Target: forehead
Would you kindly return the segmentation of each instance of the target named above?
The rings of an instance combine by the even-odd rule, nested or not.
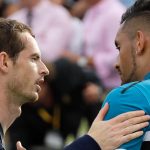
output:
[[[25,54],[25,52],[29,54],[36,53],[40,56],[41,54],[40,50],[36,41],[35,38],[32,37],[30,33],[26,32],[22,33],[20,35],[22,41],[25,46],[25,49],[21,52],[24,52]]]
[[[116,36],[115,41],[119,41],[123,39],[125,40],[126,39],[127,41],[127,36],[128,38],[127,33],[123,28],[125,26],[121,25],[120,24],[120,28],[119,28],[117,33]]]

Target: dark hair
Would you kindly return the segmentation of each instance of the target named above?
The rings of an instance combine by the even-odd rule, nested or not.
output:
[[[132,6],[128,8],[124,14],[122,16],[121,20],[121,24],[124,23],[124,22],[129,20],[133,18],[134,17],[139,16],[144,14],[145,11],[148,15],[148,11],[150,14],[150,0],[137,0]]]
[[[32,33],[31,29],[26,25],[22,23],[15,20],[6,19],[2,18],[0,18],[0,52],[4,51],[5,52],[7,53],[9,57],[15,60],[19,53],[20,52],[25,48],[25,43],[23,43],[21,37],[20,38],[20,33],[27,32],[31,34],[31,36],[35,37],[34,36]]]

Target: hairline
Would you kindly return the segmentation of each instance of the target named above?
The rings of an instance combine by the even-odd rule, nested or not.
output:
[[[139,12],[131,14],[131,16],[130,16],[124,20],[124,21],[120,23],[122,25],[121,30],[121,31],[126,33],[130,36],[129,37],[133,38],[134,37],[136,32],[139,31],[145,32],[150,34],[150,21],[146,18],[146,14],[148,17],[148,14],[150,19],[150,11],[142,11],[144,12]]]

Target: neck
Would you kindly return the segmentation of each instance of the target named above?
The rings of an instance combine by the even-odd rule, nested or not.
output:
[[[144,58],[146,59],[140,58],[142,59],[138,59],[137,71],[136,75],[137,74],[138,81],[139,80],[143,80],[146,74],[148,74],[150,71],[150,65],[149,58]]]
[[[140,80],[144,80],[144,78],[149,72],[150,74],[150,67],[149,70],[145,71],[143,69],[143,73],[141,74],[139,74],[138,79]]]
[[[13,103],[13,100],[9,99],[6,97],[5,97],[3,93],[5,92],[2,90],[1,89],[0,98],[1,98],[0,103],[0,122],[2,126],[4,133],[5,135],[5,133],[10,126],[19,115],[20,117],[21,111],[21,107]]]

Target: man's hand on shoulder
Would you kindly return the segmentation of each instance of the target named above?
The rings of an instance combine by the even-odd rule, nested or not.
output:
[[[146,115],[145,115],[144,111],[134,111],[125,113],[118,116],[107,121],[103,121],[104,117],[106,114],[109,108],[109,106],[107,103],[101,110],[94,121],[88,133],[88,135],[89,135],[98,143],[102,150],[108,150],[106,149],[113,150],[117,148],[124,143],[125,143],[142,135],[143,133],[143,131],[141,129],[149,125],[148,121],[150,120],[150,116]]]

